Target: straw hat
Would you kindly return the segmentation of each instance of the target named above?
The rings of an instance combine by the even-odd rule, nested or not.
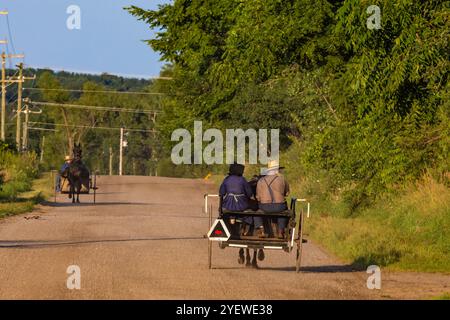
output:
[[[284,169],[284,167],[281,167],[279,163],[279,160],[270,160],[268,163],[267,171],[279,169]]]
[[[270,160],[268,163],[267,168],[263,168],[261,169],[261,173],[262,175],[266,175],[270,172],[281,169],[283,169],[285,168],[279,165],[279,160]]]
[[[71,157],[67,155],[66,157],[65,155],[65,161],[70,161],[71,159]]]

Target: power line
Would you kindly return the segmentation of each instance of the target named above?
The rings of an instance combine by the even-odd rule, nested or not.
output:
[[[160,113],[158,111],[148,110],[130,109],[126,108],[114,107],[90,106],[83,105],[67,104],[56,103],[46,102],[40,102],[32,101],[34,102],[29,102],[34,105],[49,106],[53,106],[66,108],[85,109],[89,109],[102,111],[121,112],[135,113],[150,114],[156,114]]]
[[[16,54],[16,52],[13,39],[11,30],[9,20],[9,15],[6,15],[6,20],[9,36],[10,41],[12,49],[13,49],[13,53]]]
[[[91,90],[71,89],[66,89],[46,88],[23,88],[23,90],[42,91],[59,91],[70,92],[91,93],[103,93],[122,94],[126,94],[147,95],[166,95],[163,93],[140,92],[134,91],[122,91],[102,90]]]
[[[95,126],[75,125],[57,124],[53,123],[39,122],[30,122],[30,124],[36,125],[34,124],[43,125],[49,125],[57,127],[64,127],[85,128],[94,129],[109,130],[119,130],[122,128],[118,127],[113,127]],[[142,132],[156,132],[156,130],[152,129],[139,129],[129,128],[125,128],[124,127],[125,131]]]
[[[6,79],[6,58],[19,58],[24,56],[22,55],[14,55],[10,54],[6,55],[3,51],[1,57],[1,111],[1,116],[0,123],[1,121],[0,130],[0,139],[5,141],[5,133],[6,111],[6,91],[8,83],[15,83],[24,80],[22,79],[15,80],[10,78]],[[2,11],[0,14],[4,14]]]
[[[27,127],[27,130],[45,131],[58,132],[58,130],[54,129],[41,128],[35,127]]]
[[[8,99],[7,104],[15,103],[17,100],[18,92],[14,91],[14,94]],[[16,71],[14,75],[11,77],[8,78],[11,79],[12,79],[16,77],[19,71]],[[16,83],[12,82],[8,84],[7,83],[6,88],[7,88],[15,84]],[[11,58],[10,59],[11,61]]]
[[[9,69],[12,69],[13,67],[12,58],[10,57],[9,46],[9,42],[6,42],[6,46],[5,46],[7,57],[8,55],[8,61]]]

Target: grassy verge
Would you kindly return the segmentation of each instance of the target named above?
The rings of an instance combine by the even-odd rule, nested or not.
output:
[[[445,294],[438,296],[432,299],[433,300],[450,300],[450,293],[445,293]]]
[[[410,186],[395,196],[380,200],[374,206],[361,210],[356,217],[347,217],[342,213],[345,209],[340,201],[321,199],[312,202],[312,216],[308,221],[306,232],[315,240],[340,258],[358,268],[364,268],[373,264],[385,267],[391,270],[395,270],[450,273],[450,191],[445,185],[437,183],[430,177],[413,186]]]
[[[422,181],[408,187],[394,195],[380,199],[376,204],[362,210],[355,216],[348,216],[346,207],[341,199],[331,197],[320,191],[320,183],[317,189],[310,190],[304,181],[290,179],[292,194],[301,198],[308,197],[311,203],[311,218],[306,220],[305,232],[311,238],[348,264],[352,265],[356,268],[364,269],[373,264],[392,270],[401,271],[413,271],[450,273],[450,189],[444,185],[439,183],[429,177],[425,177]],[[223,178],[223,175],[214,175],[210,180],[219,186]]]
[[[53,182],[52,177],[50,173],[44,173],[37,179],[33,180],[32,185],[30,190],[26,192],[19,193],[18,196],[13,199],[8,200],[4,200],[0,202],[0,218],[32,211],[35,205],[47,199],[51,196],[53,188]]]

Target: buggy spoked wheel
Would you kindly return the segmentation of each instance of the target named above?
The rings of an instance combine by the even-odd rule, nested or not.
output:
[[[208,268],[211,269],[212,269],[212,242],[208,240]],[[212,220],[212,205],[210,205],[209,209],[208,207],[209,221],[209,228],[213,227],[212,226],[213,221]]]
[[[93,181],[93,186],[90,188],[93,189],[93,202],[95,205],[96,201],[96,191],[98,188],[96,185],[97,174],[95,173],[94,172]]]
[[[208,268],[211,269],[212,269],[212,245],[211,241],[208,241]]]
[[[54,203],[56,203],[57,195],[56,187],[57,183],[56,184],[57,176],[57,172],[56,174],[53,170],[52,173],[55,173],[53,178],[53,182],[54,198]]]
[[[302,254],[303,236],[304,221],[304,217],[303,210],[301,210],[301,212],[299,222],[299,227],[297,243],[296,258],[296,272],[298,273],[300,271]]]

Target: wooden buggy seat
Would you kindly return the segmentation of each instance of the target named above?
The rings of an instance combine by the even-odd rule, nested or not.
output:
[[[231,237],[226,241],[220,243],[221,248],[229,247],[261,249],[283,250],[287,252],[291,251],[294,245],[296,229],[296,199],[291,199],[290,209],[281,212],[273,213],[267,213],[260,210],[256,211],[248,210],[242,212],[228,211],[222,210],[221,202],[219,206],[219,218],[223,219],[231,233]],[[270,237],[263,238],[253,235],[242,235],[240,229],[242,224],[239,223],[231,224],[229,219],[233,218],[238,221],[245,217],[262,217],[264,222],[264,227],[267,234],[267,230]],[[287,218],[288,222],[285,237],[284,239],[280,239],[274,236],[274,229],[273,231],[270,221],[275,222],[279,218]]]

